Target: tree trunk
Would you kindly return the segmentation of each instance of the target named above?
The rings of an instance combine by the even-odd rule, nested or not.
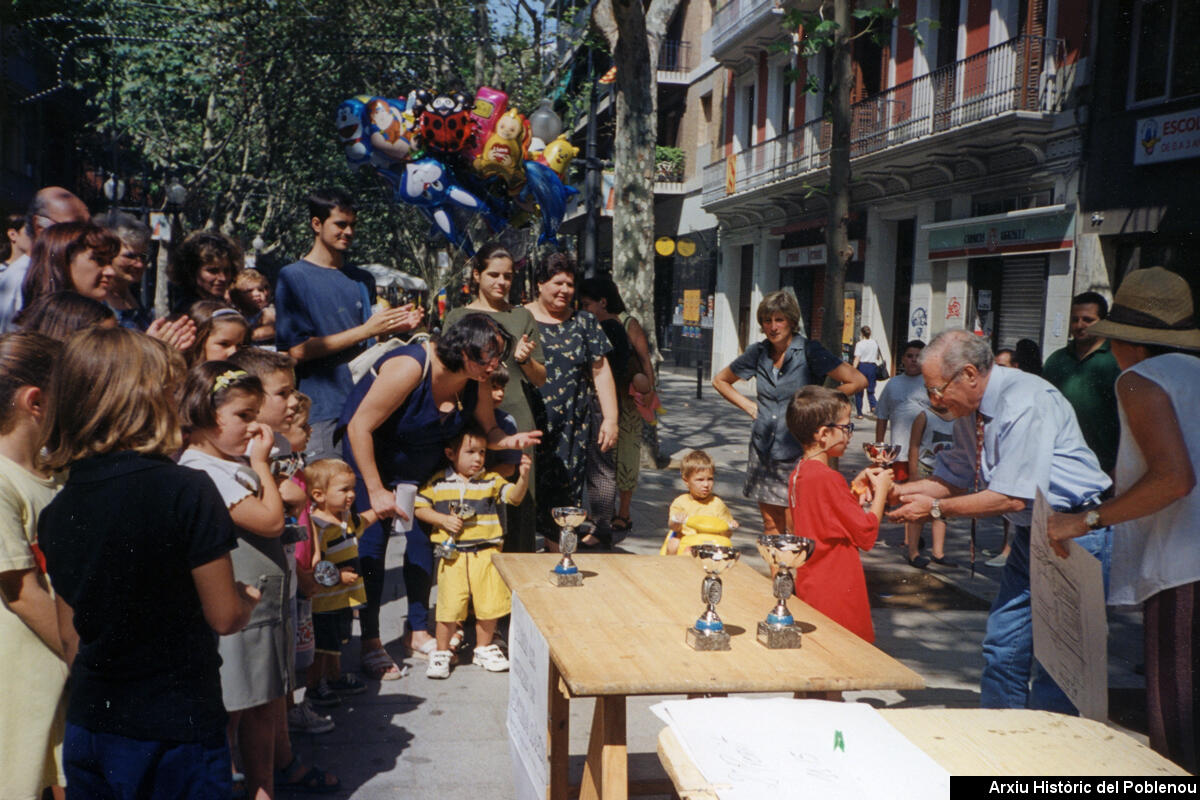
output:
[[[850,188],[851,92],[853,81],[852,47],[848,40],[851,34],[851,0],[834,0],[834,20],[839,26],[835,33],[832,54],[832,73],[829,87],[830,95],[831,129],[829,210],[826,232],[827,255],[820,340],[831,353],[840,356],[842,349],[844,317],[844,292],[847,263],[851,254],[848,235]]]
[[[616,69],[615,85],[616,123],[614,142],[614,188],[615,200],[613,224],[612,274],[630,314],[638,318],[646,331],[652,349],[656,349],[653,300],[654,294],[654,182],[657,135],[657,86],[656,65],[660,43],[679,0],[653,0],[647,10],[640,0],[605,0],[597,5],[594,18],[610,44]]]

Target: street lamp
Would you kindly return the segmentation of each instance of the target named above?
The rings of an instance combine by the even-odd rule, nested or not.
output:
[[[186,200],[187,196],[187,189],[178,180],[173,178],[166,190],[166,198],[168,203],[173,206],[182,206]]]
[[[117,205],[124,197],[126,190],[126,184],[114,174],[109,176],[102,186],[103,193],[112,205]]]

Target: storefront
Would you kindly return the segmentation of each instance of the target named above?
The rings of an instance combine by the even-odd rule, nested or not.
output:
[[[1047,308],[1059,308],[1060,303],[1049,304],[1058,294],[1070,294],[1071,253],[1074,246],[1075,208],[1063,205],[1057,205],[924,225],[929,234],[929,261],[966,262],[969,291],[964,299],[956,297],[950,302],[966,304],[958,308],[947,307],[947,318],[960,317],[964,327],[990,338],[994,349],[1013,346],[1019,339],[1033,339],[1044,351],[1062,346],[1066,335],[1066,320],[1062,311],[1048,316]]]

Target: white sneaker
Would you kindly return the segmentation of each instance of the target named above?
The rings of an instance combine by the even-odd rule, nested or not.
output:
[[[318,713],[306,699],[287,712],[288,730],[298,733],[320,734],[332,731],[336,725],[333,720]]]
[[[473,656],[473,664],[480,666],[488,671],[497,672],[509,671],[509,661],[497,645],[493,644],[485,647],[476,647]]]
[[[429,654],[427,668],[425,673],[427,678],[440,679],[444,679],[449,677],[452,652],[448,650],[436,650]]]

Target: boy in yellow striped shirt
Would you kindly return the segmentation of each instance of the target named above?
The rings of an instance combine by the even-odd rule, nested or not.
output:
[[[511,595],[492,563],[492,555],[502,548],[503,532],[498,513],[498,502],[519,506],[527,492],[531,458],[522,454],[516,482],[510,483],[496,473],[484,470],[487,437],[477,425],[469,425],[444,451],[451,466],[435,474],[418,493],[413,506],[416,518],[432,528],[430,540],[438,545],[436,628],[437,649],[428,657],[427,678],[448,678],[452,656],[450,641],[459,624],[467,619],[469,605],[474,602],[477,636],[472,663],[497,673],[508,670],[508,661],[498,645],[492,643],[498,620],[511,612]]]

